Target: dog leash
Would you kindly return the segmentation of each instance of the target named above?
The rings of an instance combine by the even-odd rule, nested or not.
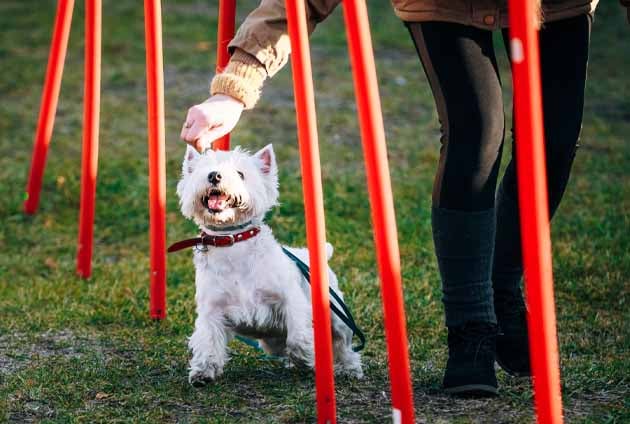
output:
[[[330,307],[333,312],[338,318],[352,330],[354,336],[358,337],[360,344],[357,346],[353,347],[353,351],[357,352],[362,350],[365,346],[366,340],[365,335],[357,325],[348,307],[338,294],[329,286],[329,292],[332,298],[338,303],[342,310],[340,310],[331,300]],[[294,262],[308,283],[310,284],[310,267],[284,247],[282,247],[283,252]]]

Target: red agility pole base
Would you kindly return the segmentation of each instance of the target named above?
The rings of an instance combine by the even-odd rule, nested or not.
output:
[[[390,179],[383,121],[366,5],[364,0],[344,0],[343,6],[361,133],[366,166],[366,173],[371,206],[376,252],[380,275],[392,397],[393,423],[414,423],[414,410],[403,294],[401,277],[400,260],[393,198]]]
[[[74,5],[74,0],[59,0],[56,13],[49,56],[36,131],[30,169],[26,191],[26,199],[24,203],[24,212],[28,214],[34,214],[38,207],[48,148],[51,140],[61,83]]]
[[[303,183],[307,244],[309,252],[311,272],[311,291],[313,315],[315,354],[315,369],[317,416],[318,423],[336,423],[336,414],[331,325],[328,276],[325,246],[326,241],[323,196],[321,177],[314,94],[305,7],[304,2],[300,1],[286,0],[286,8],[292,55],[292,65],[298,135]]]
[[[164,319],[166,315],[166,184],[165,161],[165,136],[162,46],[161,7],[159,0],[144,0],[146,48],[147,95],[149,160],[150,239],[150,316],[154,319]]]
[[[534,24],[537,20],[536,2],[525,0],[509,0],[510,40],[514,93],[516,153],[522,244],[526,294],[529,308],[528,323],[536,412],[539,423],[563,423],[553,284],[551,248],[546,177],[542,105],[537,31]]]
[[[156,0],[146,0],[145,5],[145,30],[146,34],[149,144],[151,275],[151,318],[162,319],[166,314],[165,290],[166,286],[165,188],[164,105],[160,2]],[[77,261],[77,273],[86,279],[91,275],[93,242],[93,230],[98,151],[100,94],[101,38],[101,21],[102,9],[101,0],[86,0],[85,88],[81,191]],[[74,0],[59,0],[56,14],[37,127],[24,207],[25,214],[34,214],[38,206],[47,153],[51,138],[59,94],[74,4]]]
[[[84,278],[89,278],[92,270],[93,232],[95,209],[98,156],[99,123],[100,115],[101,49],[101,15],[102,9],[101,0],[86,0],[85,50],[84,105],[82,160],[80,210],[77,255],[77,273]]]
[[[236,0],[219,0],[219,17],[217,37],[217,54],[216,73],[221,73],[228,64],[230,57],[228,49],[228,45],[234,36],[235,28]],[[213,142],[213,148],[217,150],[229,150],[230,146],[230,135],[227,134]]]

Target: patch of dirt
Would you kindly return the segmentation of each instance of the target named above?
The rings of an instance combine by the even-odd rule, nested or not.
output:
[[[61,356],[69,358],[81,358],[86,349],[95,350],[102,350],[102,346],[97,339],[77,334],[69,330],[63,330],[61,331],[49,331],[30,338],[23,334],[19,333],[8,334],[0,336],[0,375],[10,375],[26,367],[32,362],[41,358],[45,358],[53,356]]]
[[[30,400],[23,404],[23,409],[17,412],[15,411],[11,412],[8,417],[8,422],[13,423],[31,423],[40,422],[44,419],[54,417],[55,411],[49,405],[44,402],[36,400]]]
[[[510,403],[510,399],[502,396],[497,398],[475,399],[458,399],[434,390],[420,389],[416,388],[414,395],[414,401],[416,408],[417,420],[422,423],[448,423],[460,420],[472,423],[526,423],[533,422],[533,408],[516,407]]]

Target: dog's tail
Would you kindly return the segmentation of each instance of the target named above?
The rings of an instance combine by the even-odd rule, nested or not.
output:
[[[329,243],[327,241],[326,246],[326,251],[327,259],[330,260],[333,254],[334,250],[333,246]]]

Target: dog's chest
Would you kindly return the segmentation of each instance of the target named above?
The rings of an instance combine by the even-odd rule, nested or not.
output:
[[[287,299],[291,296],[301,295],[299,275],[291,263],[287,264],[286,257],[274,258],[270,250],[256,254],[241,252],[229,255],[223,250],[217,255],[209,255],[195,261],[197,266],[197,302],[198,306],[220,316],[228,327],[240,334],[257,338],[286,336],[286,325],[283,311]]]

